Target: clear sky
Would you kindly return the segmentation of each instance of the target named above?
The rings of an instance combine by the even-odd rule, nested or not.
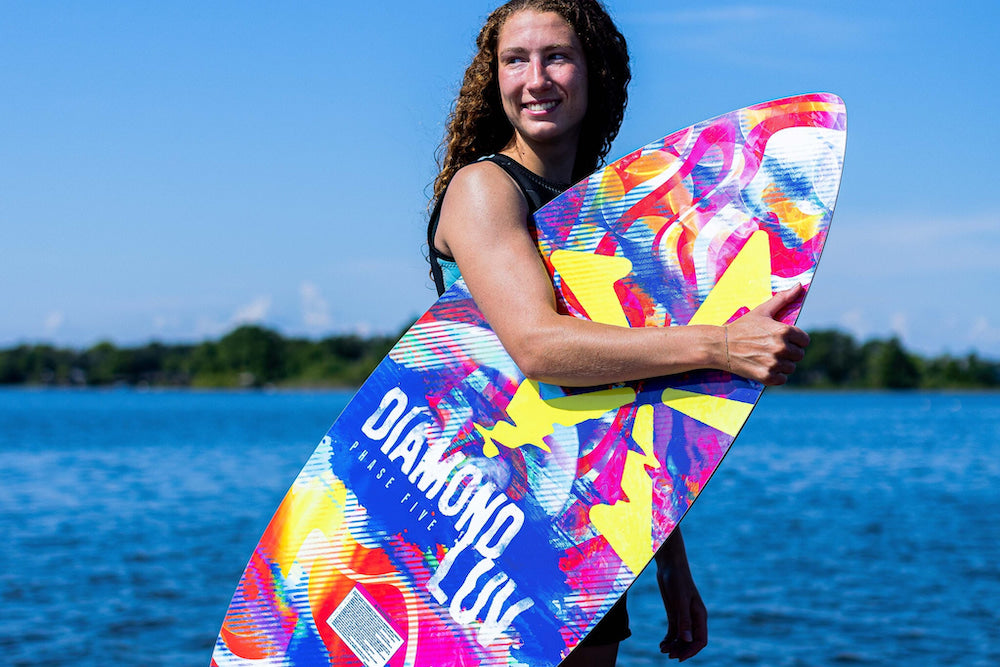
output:
[[[425,207],[444,121],[473,48],[474,35],[495,2],[479,0],[348,2],[0,2],[0,346],[41,341],[84,347],[106,338],[120,344],[191,341],[219,336],[241,322],[258,322],[290,335],[396,332],[435,299],[424,258]],[[725,2],[650,0],[607,1],[630,45],[634,73],[630,107],[611,158],[694,122],[760,101],[810,91],[836,92],[848,103],[849,133],[846,170],[830,240],[800,323],[809,328],[834,326],[863,339],[895,333],[914,351],[1000,355],[1000,186],[995,157],[1000,144],[999,1],[912,0]]]

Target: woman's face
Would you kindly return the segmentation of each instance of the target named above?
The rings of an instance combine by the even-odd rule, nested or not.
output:
[[[551,144],[566,141],[576,142],[587,107],[587,72],[585,55],[576,33],[563,18],[554,12],[541,13],[531,10],[522,10],[510,16],[501,28],[498,37],[498,78],[501,101],[506,115],[520,138],[531,143]]]

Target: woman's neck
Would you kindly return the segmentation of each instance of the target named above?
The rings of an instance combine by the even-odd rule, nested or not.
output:
[[[577,150],[577,139],[551,144],[539,144],[526,141],[516,133],[500,152],[516,161],[534,173],[548,180],[555,182],[568,183],[572,181],[573,173]]]

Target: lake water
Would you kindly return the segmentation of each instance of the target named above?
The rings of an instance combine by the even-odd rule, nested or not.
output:
[[[710,614],[710,643],[693,665],[998,665],[1000,654],[1000,394],[828,394],[768,392],[714,479],[683,523],[690,561]],[[245,562],[281,497],[349,395],[337,392],[287,393],[0,390],[0,663],[8,665],[207,665],[218,629]],[[666,625],[653,578],[642,576],[629,598],[634,636],[622,645],[620,666],[665,665],[657,647]]]

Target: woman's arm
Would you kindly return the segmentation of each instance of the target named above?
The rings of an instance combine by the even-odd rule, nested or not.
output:
[[[668,621],[668,631],[660,645],[661,652],[682,661],[695,655],[707,645],[708,633],[706,608],[693,581],[680,528],[677,527],[656,553],[657,579]]]
[[[443,202],[436,243],[456,259],[472,296],[516,364],[528,378],[566,386],[586,386],[640,379],[704,368],[726,370],[769,384],[781,384],[793,369],[809,339],[803,331],[774,320],[777,314],[801,295],[801,290],[783,293],[727,327],[706,326],[625,328],[580,319],[558,313],[552,284],[526,225],[527,205],[516,183],[498,166],[489,162],[478,162],[461,169],[453,179]]]

